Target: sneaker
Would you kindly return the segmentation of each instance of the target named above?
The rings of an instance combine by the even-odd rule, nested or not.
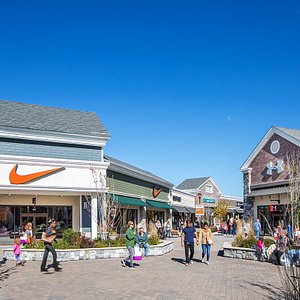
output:
[[[135,269],[135,267],[134,266],[130,266],[129,269]]]
[[[188,266],[190,264],[187,262],[185,262],[185,266]]]
[[[55,270],[57,272],[62,271],[62,268],[60,267],[56,267]]]
[[[209,261],[207,261],[206,264],[209,265]]]
[[[122,266],[125,267],[126,267],[126,263],[124,259],[122,259],[121,262]]]
[[[42,269],[39,271],[44,272],[48,272],[48,270],[46,269]]]
[[[193,264],[193,261],[191,259],[190,264]]]

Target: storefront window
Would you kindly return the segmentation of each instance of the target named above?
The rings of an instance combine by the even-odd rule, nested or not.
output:
[[[8,244],[12,243],[10,238],[13,238],[14,234],[14,206],[0,206],[0,244]]]
[[[113,225],[113,230],[114,230],[119,234],[121,234],[125,233],[127,229],[127,225],[129,221],[133,221],[135,225],[137,225],[138,211],[137,209],[129,209],[121,208],[118,213],[115,219],[115,221]]]
[[[33,229],[33,234],[35,239],[40,239],[43,231],[45,231],[49,218],[53,218],[57,220],[57,227],[58,237],[60,237],[62,232],[67,228],[72,228],[72,206],[0,206],[0,244],[12,244],[15,237],[19,237],[22,232],[25,226],[28,222],[32,223]]]
[[[262,230],[264,234],[270,234],[270,232],[269,225],[273,231],[275,229],[274,228],[278,226],[279,222],[282,224],[283,228],[287,228],[288,223],[290,222],[290,205],[287,205],[273,204],[271,205],[257,206],[257,218],[259,218],[261,222],[262,226]]]
[[[155,223],[158,220],[162,223],[160,224],[164,224],[165,220],[164,215],[164,211],[157,211],[151,210],[147,210],[147,223],[149,224],[151,222]]]

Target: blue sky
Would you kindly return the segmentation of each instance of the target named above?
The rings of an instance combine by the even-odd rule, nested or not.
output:
[[[239,168],[268,129],[273,125],[300,129],[300,5],[299,1],[260,0],[228,1],[223,0],[205,1],[12,1],[5,0],[0,3],[0,98],[10,100],[97,112],[99,116],[111,134],[111,139],[106,146],[106,153],[152,172],[172,182],[176,185],[186,178],[212,176],[225,194],[242,195],[242,178]]]

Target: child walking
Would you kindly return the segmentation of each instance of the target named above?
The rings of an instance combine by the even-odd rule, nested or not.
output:
[[[17,238],[16,237],[13,249],[14,254],[16,262],[16,266],[20,266],[21,264],[20,256],[21,254],[20,240],[21,239]]]

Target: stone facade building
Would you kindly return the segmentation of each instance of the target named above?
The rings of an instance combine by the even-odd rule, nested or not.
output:
[[[262,222],[264,231],[268,231],[266,219],[272,227],[277,226],[279,221],[283,222],[285,227],[291,220],[289,186],[288,155],[299,153],[300,147],[300,130],[289,129],[280,127],[271,127],[247,159],[241,168],[243,174],[245,218],[259,218]]]

